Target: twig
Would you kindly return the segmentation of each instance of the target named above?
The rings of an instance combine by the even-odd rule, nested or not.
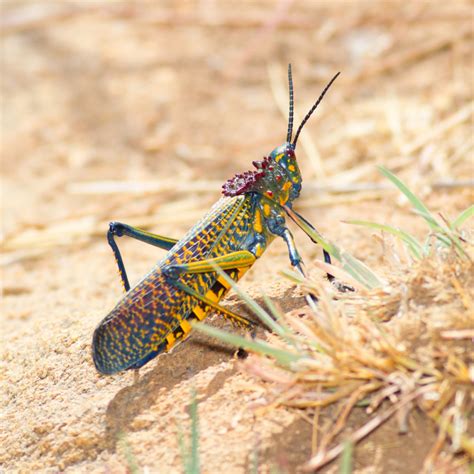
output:
[[[374,390],[381,387],[381,382],[377,382],[375,383],[371,383],[358,387],[352,394],[349,398],[331,431],[327,433],[323,440],[321,442],[321,446],[320,450],[322,451],[326,450],[327,447],[342,429],[343,429],[349,415],[356,404],[363,395]]]
[[[312,434],[311,449],[311,454],[314,456],[318,449],[318,444],[319,424],[319,420],[321,409],[319,405],[315,410],[313,420]],[[320,386],[318,386],[316,390],[320,391]]]
[[[461,329],[457,330],[447,330],[441,331],[440,336],[446,339],[454,339],[458,340],[463,339],[473,339],[474,337],[474,329]]]
[[[385,412],[373,418],[367,423],[353,433],[345,442],[341,443],[337,446],[326,452],[320,452],[309,461],[304,467],[304,471],[309,472],[318,469],[334,459],[342,453],[347,440],[355,444],[357,443],[385,422],[398,410],[405,405],[418,397],[424,393],[432,389],[432,387],[428,386],[427,387],[423,387],[408,395],[398,403],[385,411]]]

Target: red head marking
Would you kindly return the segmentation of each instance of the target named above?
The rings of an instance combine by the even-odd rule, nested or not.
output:
[[[235,175],[234,177],[225,182],[222,187],[224,195],[230,197],[243,194],[250,191],[259,180],[265,176],[265,172],[261,171],[248,171],[243,173]]]

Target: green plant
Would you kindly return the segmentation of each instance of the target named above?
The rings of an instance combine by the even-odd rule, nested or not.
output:
[[[399,178],[383,166],[379,166],[378,168],[382,175],[389,179],[406,197],[412,205],[416,213],[420,215],[426,222],[431,232],[422,244],[417,238],[406,231],[393,226],[369,221],[357,220],[352,220],[346,221],[351,224],[359,225],[387,232],[402,240],[405,244],[414,258],[419,260],[429,255],[432,248],[432,237],[434,237],[441,248],[453,247],[459,256],[464,258],[468,258],[462,244],[463,239],[459,231],[464,222],[474,215],[474,205],[461,212],[458,217],[451,222],[444,219],[442,223],[437,220],[420,198],[415,195]]]
[[[185,440],[181,429],[178,427],[178,441],[185,474],[200,474],[199,441],[198,407],[195,389],[194,391],[193,389],[191,397],[190,409],[191,427],[190,439],[189,444]]]

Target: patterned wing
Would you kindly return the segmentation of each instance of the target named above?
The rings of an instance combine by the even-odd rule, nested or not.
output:
[[[162,266],[177,263],[182,263],[216,257],[242,248],[251,227],[250,219],[252,202],[248,197],[239,196],[234,198],[223,198],[172,248],[161,262],[134,287],[124,297],[95,330],[93,338],[93,357],[96,367],[101,373],[110,374],[127,369],[140,367],[160,353],[170,349],[179,340],[186,336],[192,328],[187,320],[190,316],[203,320],[209,308],[203,307],[193,298],[174,286],[165,277],[161,271]],[[180,281],[213,301],[219,301],[228,289],[227,285],[220,281],[214,273],[207,274],[180,275]],[[238,279],[244,271],[230,271],[232,278]]]

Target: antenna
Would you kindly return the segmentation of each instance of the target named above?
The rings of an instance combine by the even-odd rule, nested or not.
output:
[[[295,148],[300,133],[302,129],[306,123],[318,106],[322,100],[324,96],[333,83],[340,74],[340,72],[338,72],[331,80],[326,86],[322,92],[317,100],[306,115],[300,125],[296,133],[295,138],[292,144],[293,148]]]
[[[294,105],[293,84],[292,77],[291,62],[288,66],[288,71],[289,93],[289,117],[288,126],[287,139],[287,143],[291,143],[293,127],[294,109]]]

